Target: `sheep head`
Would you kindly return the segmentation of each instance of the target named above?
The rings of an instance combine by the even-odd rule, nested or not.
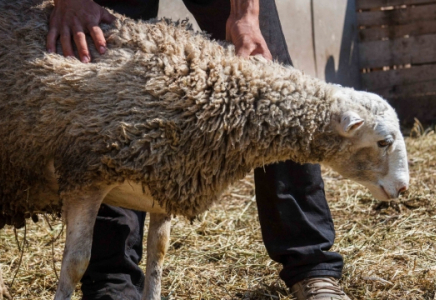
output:
[[[374,94],[347,89],[336,94],[338,106],[332,120],[332,130],[341,137],[341,147],[337,154],[327,164],[345,177],[358,182],[367,187],[376,199],[386,200],[398,197],[400,193],[408,188],[409,180],[407,154],[404,139],[400,130],[399,123],[396,113],[388,103],[380,97]]]

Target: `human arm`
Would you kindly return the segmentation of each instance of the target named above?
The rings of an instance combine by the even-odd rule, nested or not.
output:
[[[270,60],[273,58],[264,39],[260,30],[259,23],[259,0],[231,0],[231,11],[226,26],[226,39],[235,45],[236,54],[246,58],[250,56],[259,54]]]
[[[47,37],[47,42],[46,46],[48,52],[56,52],[56,40],[59,38],[61,43],[64,56],[74,56],[71,38],[72,37],[77,47],[80,60],[85,63],[90,61],[90,54],[86,40],[85,33],[89,33],[93,39],[95,47],[100,54],[104,53],[106,49],[106,42],[102,31],[99,25],[101,22],[110,23],[114,21],[115,17],[102,7],[90,0],[55,0],[55,6],[50,16],[49,31]]]

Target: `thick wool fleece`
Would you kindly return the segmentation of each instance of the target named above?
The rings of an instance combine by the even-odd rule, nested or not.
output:
[[[295,69],[259,59],[245,60],[235,56],[233,47],[208,39],[206,35],[191,32],[184,23],[172,23],[166,20],[149,23],[137,22],[121,16],[110,26],[103,27],[109,50],[102,57],[93,51],[93,63],[83,64],[76,59],[45,53],[45,42],[52,3],[27,0],[10,1],[0,0],[0,217],[9,224],[21,225],[23,217],[39,211],[58,212],[61,204],[59,199],[40,199],[37,193],[46,188],[45,175],[49,162],[54,161],[60,191],[85,187],[95,182],[111,183],[129,180],[148,186],[155,200],[170,213],[192,217],[207,209],[230,183],[242,177],[254,167],[287,159],[302,162],[320,162],[336,154],[341,138],[329,127],[334,101],[332,95],[340,88],[305,75]]]

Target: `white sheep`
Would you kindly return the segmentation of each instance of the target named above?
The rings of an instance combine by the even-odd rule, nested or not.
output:
[[[150,224],[147,245],[147,263],[144,299],[160,299],[160,284],[163,260],[169,239],[170,215],[177,214],[192,218],[210,207],[229,184],[243,177],[253,168],[289,159],[302,163],[324,163],[343,175],[367,186],[375,197],[381,199],[394,198],[407,187],[409,179],[405,145],[394,110],[377,95],[332,85],[306,75],[296,69],[260,59],[245,60],[235,56],[232,46],[209,40],[206,36],[187,30],[185,25],[163,21],[152,23],[135,22],[119,15],[114,24],[104,28],[109,50],[101,57],[94,53],[95,62],[83,65],[78,60],[44,52],[48,19],[53,3],[28,0],[13,1],[0,0],[0,151],[0,225],[11,224],[20,227],[26,218],[40,212],[56,213],[61,210],[67,226],[67,234],[60,278],[55,300],[70,299],[76,285],[86,269],[89,261],[94,222],[101,203],[150,212]]]

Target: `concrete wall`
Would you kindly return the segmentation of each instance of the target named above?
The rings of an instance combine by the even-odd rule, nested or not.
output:
[[[346,86],[360,88],[360,77],[358,61],[356,17],[354,0],[276,0],[277,6],[291,57],[295,67],[319,78]],[[180,0],[160,0],[159,16],[165,16],[177,19],[188,17],[192,23],[196,22]]]

